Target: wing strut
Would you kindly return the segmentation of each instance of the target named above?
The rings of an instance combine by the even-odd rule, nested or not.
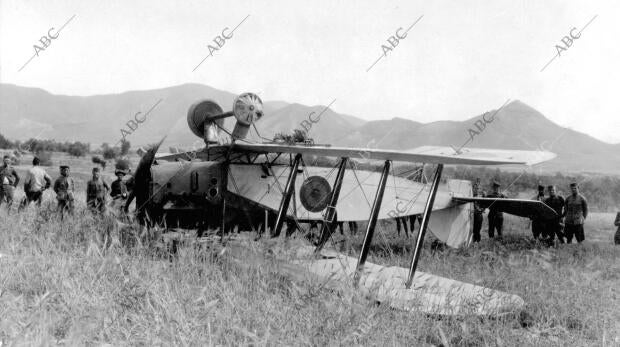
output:
[[[333,190],[330,199],[329,204],[326,209],[323,223],[321,225],[321,229],[319,242],[315,249],[315,254],[318,254],[322,249],[327,241],[328,241],[337,225],[336,214],[336,207],[341,189],[345,171],[348,161],[348,157],[342,157],[335,180]]]
[[[288,178],[279,208],[275,226],[274,233],[271,237],[277,237],[280,235],[281,231],[288,209],[290,202],[295,186],[295,182],[300,161],[301,161],[302,155],[298,153],[295,157],[291,167],[291,171]]]
[[[410,265],[410,269],[406,285],[407,290],[411,287],[422,247],[424,238],[431,215],[432,209],[439,184],[443,168],[443,164],[438,164],[433,180],[430,192],[426,203],[421,225],[418,235],[412,259]]]
[[[390,169],[390,161],[386,159],[373,204],[371,210],[367,228],[365,236],[354,276],[354,284],[356,287],[359,282],[364,265],[369,251],[380,209]]]

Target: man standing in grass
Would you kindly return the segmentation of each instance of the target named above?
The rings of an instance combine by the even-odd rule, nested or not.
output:
[[[484,208],[481,207],[479,203],[475,202],[473,204],[473,242],[481,242],[481,234],[480,234],[483,222],[483,214]],[[483,197],[484,193],[480,191],[479,180],[473,185],[473,197]]]
[[[106,194],[110,189],[106,182],[101,179],[100,174],[100,169],[96,167],[92,169],[92,178],[87,184],[87,205],[90,210],[94,213],[104,213],[106,209]]]
[[[65,165],[60,165],[60,172],[61,176],[57,178],[54,184],[54,189],[58,203],[57,211],[61,214],[61,218],[64,219],[65,212],[69,212],[69,214],[73,215],[74,187],[74,183],[73,178],[69,176],[70,172],[69,166]]]
[[[533,238],[537,241],[541,235],[545,238],[547,238],[547,235],[545,221],[542,219],[532,218],[531,223]],[[545,198],[544,191],[544,186],[539,184],[538,187],[538,193],[532,200],[544,202]]]
[[[488,234],[489,238],[494,238],[495,230],[497,230],[497,235],[498,239],[502,239],[503,217],[503,213],[494,208],[493,203],[489,207],[488,219],[489,227]],[[492,185],[492,192],[485,197],[489,198],[502,199],[507,197],[499,190],[501,184],[496,181],[494,181]]]
[[[547,222],[547,226],[548,236],[547,242],[551,245],[553,242],[556,235],[560,243],[564,243],[564,236],[562,232],[562,227],[563,225],[562,220],[565,213],[565,200],[560,196],[556,194],[556,190],[554,185],[550,185],[546,188],[548,189],[549,197],[543,201],[544,203],[553,209],[556,213],[557,217]]]
[[[11,160],[10,156],[6,155],[3,158],[3,164],[0,168],[0,206],[4,200],[6,201],[8,210],[10,210],[14,197],[14,191],[18,184],[20,179],[16,171],[11,165]]]
[[[111,190],[110,194],[113,200],[114,206],[121,210],[123,206],[124,206],[128,196],[126,184],[123,179],[126,174],[125,170],[118,169],[114,172],[118,179],[111,183]]]
[[[588,213],[588,209],[587,202],[584,196],[579,193],[579,189],[577,183],[573,182],[570,186],[572,194],[565,199],[565,207],[566,211],[565,222],[565,229],[566,243],[571,244],[574,235],[578,243],[581,243],[585,238],[583,225]]]
[[[24,190],[26,195],[20,205],[20,209],[24,208],[34,201],[40,208],[43,192],[51,186],[51,178],[44,169],[39,166],[40,162],[39,157],[34,157],[32,162],[33,166],[29,171],[24,182]]]

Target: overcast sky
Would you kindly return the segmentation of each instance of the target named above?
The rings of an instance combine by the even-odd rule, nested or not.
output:
[[[376,1],[90,1],[18,1],[0,0],[0,80],[5,83],[43,88],[55,94],[88,95],[158,88],[194,82],[236,93],[248,91],[259,92],[263,100],[282,100],[310,105],[326,105],[336,99],[331,109],[370,120],[401,117],[423,122],[448,119],[461,120],[501,106],[508,99],[519,99],[537,109],[556,123],[584,132],[608,142],[620,142],[620,119],[618,109],[620,48],[617,43],[620,36],[620,2],[616,1]],[[34,53],[33,45],[53,27],[52,34],[73,17],[48,47],[19,71]],[[193,71],[209,52],[208,44],[227,27],[231,30],[243,21],[229,40]],[[574,36],[590,22],[579,38],[540,72],[557,53],[556,45],[575,28]],[[419,19],[406,35],[393,49],[387,40],[401,28],[400,35]]]

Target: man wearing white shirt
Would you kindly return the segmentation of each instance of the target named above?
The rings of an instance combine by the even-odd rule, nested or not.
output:
[[[39,158],[34,157],[32,162],[33,166],[28,172],[24,184],[24,189],[26,196],[21,204],[20,209],[25,207],[34,201],[39,207],[41,204],[43,191],[51,186],[51,178],[44,169],[39,166],[40,162]]]

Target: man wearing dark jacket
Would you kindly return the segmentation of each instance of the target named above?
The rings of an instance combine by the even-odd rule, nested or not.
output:
[[[556,212],[557,216],[556,218],[547,221],[548,238],[547,240],[551,245],[556,235],[560,243],[564,243],[564,235],[562,231],[563,223],[563,217],[565,213],[565,201],[560,195],[556,195],[556,191],[555,186],[551,185],[547,186],[549,197],[543,202],[550,207]]]
[[[532,231],[534,239],[538,240],[541,235],[545,238],[547,238],[547,235],[545,221],[542,219],[532,218],[531,223]],[[545,198],[544,193],[544,186],[538,184],[538,193],[532,200],[544,202]]]
[[[473,242],[481,242],[481,234],[480,234],[483,222],[483,214],[484,208],[481,207],[479,203],[475,202],[473,204]],[[473,197],[483,197],[484,193],[480,191],[479,183],[478,185],[477,183],[473,185]]]
[[[488,234],[490,238],[494,238],[495,229],[497,231],[497,235],[500,240],[502,238],[503,218],[503,213],[494,208],[493,203],[489,207],[488,219],[489,227]],[[497,181],[494,181],[492,185],[492,192],[485,197],[491,198],[502,199],[507,197],[499,191],[500,185]]]
[[[15,170],[10,164],[12,159],[7,154],[3,158],[3,164],[0,168],[0,206],[4,200],[7,204],[7,208],[10,210],[14,197],[14,191],[18,184],[20,179],[19,176]]]

